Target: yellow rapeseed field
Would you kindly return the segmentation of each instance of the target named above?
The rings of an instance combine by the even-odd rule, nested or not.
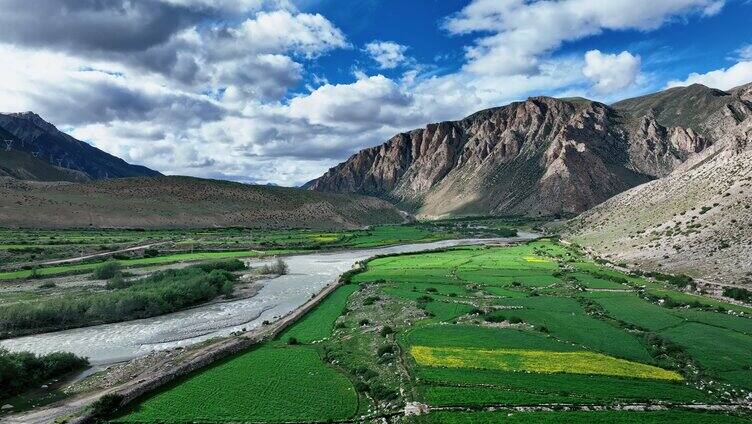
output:
[[[411,346],[411,354],[420,365],[459,368],[469,368],[510,371],[522,371],[542,373],[562,373],[603,375],[623,377],[680,381],[684,378],[678,373],[653,366],[586,351],[570,352],[561,352],[519,349],[502,349],[490,350],[466,348]]]
[[[547,259],[534,256],[524,256],[523,258],[526,262],[533,263],[546,263],[551,262]]]
[[[317,242],[323,242],[321,243],[332,242],[336,241],[339,239],[339,235],[335,234],[318,234],[310,236],[312,239]]]

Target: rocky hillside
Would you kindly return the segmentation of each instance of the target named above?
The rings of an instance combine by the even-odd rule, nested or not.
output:
[[[84,174],[91,179],[118,178],[127,177],[160,175],[159,173],[142,166],[132,165],[119,158],[106,153],[86,143],[76,139],[60,131],[54,126],[32,112],[0,114],[0,156],[7,156],[6,152],[13,151],[26,153],[41,161],[56,167],[77,171]],[[33,169],[26,169],[23,173],[32,176],[39,172]]]
[[[459,121],[431,124],[424,128],[397,135],[382,145],[363,150],[304,187],[313,190],[331,192],[352,192],[382,197],[425,217],[474,214],[531,214],[580,213],[625,190],[671,173],[689,159],[721,139],[730,125],[734,126],[741,109],[739,95],[694,85],[621,102],[611,106],[583,99],[559,99],[539,97],[479,112]]]
[[[752,84],[717,96],[726,100],[723,106],[700,118],[699,131],[716,139],[715,145],[688,161],[669,176],[634,188],[619,195],[583,214],[571,222],[567,232],[574,241],[592,248],[595,253],[619,262],[624,261],[646,267],[703,276],[727,284],[752,284]],[[654,114],[681,123],[698,119],[697,111],[673,107],[668,111],[655,110]],[[666,104],[650,99],[642,99],[639,103]]]
[[[0,198],[5,199],[0,205],[0,227],[72,228],[190,228],[230,227],[234,226],[276,228],[351,228],[374,224],[403,222],[402,214],[386,201],[362,196],[316,193],[299,189],[253,185],[185,177],[148,177],[102,180],[85,183],[43,183],[0,177]]]

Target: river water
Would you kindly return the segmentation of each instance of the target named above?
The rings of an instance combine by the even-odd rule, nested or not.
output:
[[[249,330],[258,327],[265,320],[271,321],[292,311],[353,267],[355,263],[375,255],[422,251],[459,245],[524,241],[536,238],[535,234],[521,232],[516,238],[451,240],[360,250],[295,255],[284,258],[289,267],[289,274],[260,282],[264,285],[255,297],[220,303],[209,304],[183,311],[152,318],[87,327],[4,340],[0,341],[0,346],[13,351],[29,351],[40,354],[58,351],[65,351],[88,357],[93,365],[103,365],[123,361],[147,354],[152,351],[190,345],[218,336],[225,336],[245,328]]]

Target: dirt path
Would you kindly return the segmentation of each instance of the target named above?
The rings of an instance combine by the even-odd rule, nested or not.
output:
[[[147,249],[152,247],[166,244],[172,241],[163,241],[159,242],[136,246],[128,248],[94,254],[85,255],[72,258],[54,260],[42,262],[38,263],[38,265],[45,265],[43,266],[78,262],[94,258],[107,256],[115,254],[122,253],[144,249]]]

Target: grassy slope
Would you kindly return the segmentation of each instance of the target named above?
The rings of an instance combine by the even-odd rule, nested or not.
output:
[[[7,179],[0,180],[0,197],[6,199],[0,211],[0,225],[9,227],[68,228],[203,228],[236,226],[271,228],[340,228],[402,221],[399,211],[385,202],[367,197],[325,194],[290,188],[248,185],[221,181],[182,177],[143,177],[101,181],[79,184],[25,182]]]

